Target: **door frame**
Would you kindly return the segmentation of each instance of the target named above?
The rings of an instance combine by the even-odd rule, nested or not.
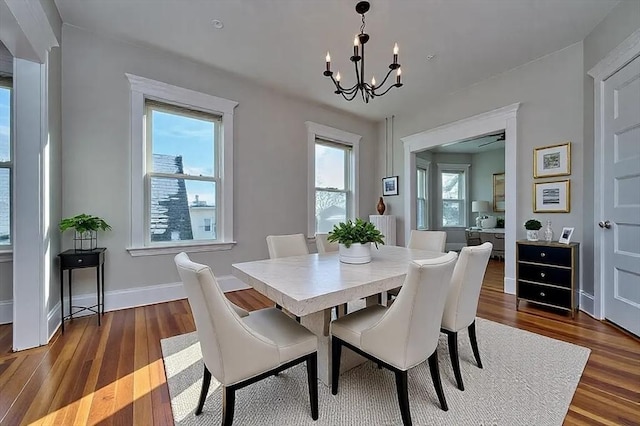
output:
[[[515,294],[515,242],[517,231],[517,148],[517,114],[520,103],[515,103],[510,105],[463,119],[412,135],[400,138],[404,145],[404,190],[406,195],[404,199],[405,223],[405,241],[408,241],[412,229],[415,229],[416,219],[416,198],[412,194],[416,194],[416,153],[433,147],[498,131],[505,129],[505,196],[514,201],[505,212],[505,265],[504,288],[505,293]]]
[[[603,158],[604,144],[604,112],[603,108],[604,84],[606,80],[633,60],[640,55],[640,29],[638,29],[596,64],[587,74],[594,78],[594,221],[592,225],[594,229],[594,291],[593,300],[582,291],[580,297],[580,306],[589,313],[588,307],[594,307],[591,311],[594,317],[601,320],[605,318],[605,272],[603,267],[604,259],[604,236],[597,226],[597,221],[604,219],[604,203],[601,202],[601,198],[604,193],[604,162]]]

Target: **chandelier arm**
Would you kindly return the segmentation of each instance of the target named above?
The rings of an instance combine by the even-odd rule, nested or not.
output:
[[[343,90],[338,81],[336,81],[332,74],[330,77],[335,86],[338,91],[342,92]]]
[[[353,100],[358,93],[357,91],[354,91],[352,95],[349,97],[342,93],[342,96],[348,101],[349,101]]]
[[[343,91],[348,94],[351,94],[357,91],[358,89],[358,85],[355,85],[348,89],[344,89]]]
[[[394,84],[390,86],[382,93],[375,96],[382,96],[386,94],[388,92],[393,88],[395,87],[399,87],[402,85]]]
[[[361,58],[360,77],[360,84],[364,84],[365,80],[364,78],[365,66],[365,47],[364,43],[361,43]]]
[[[390,68],[382,82],[378,85],[377,84],[377,88],[381,88],[386,82],[389,77],[394,70]]]

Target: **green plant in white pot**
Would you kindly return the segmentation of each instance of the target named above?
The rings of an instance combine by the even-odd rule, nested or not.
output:
[[[97,247],[97,231],[103,231],[110,230],[111,226],[103,219],[99,217],[82,213],[72,217],[64,218],[60,221],[59,226],[60,231],[63,232],[69,229],[74,229],[74,247],[76,251],[92,250]]]
[[[542,227],[542,223],[539,221],[535,219],[530,219],[525,222],[524,226],[527,231],[527,240],[532,241],[538,241],[538,232]]]
[[[339,243],[339,249],[340,261],[344,263],[359,264],[371,262],[371,243],[375,244],[377,249],[378,244],[384,244],[384,235],[371,223],[358,218],[355,221],[349,220],[334,226],[333,230],[328,233],[327,241]]]

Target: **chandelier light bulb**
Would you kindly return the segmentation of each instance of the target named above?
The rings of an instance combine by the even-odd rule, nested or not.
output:
[[[340,71],[339,73],[338,71],[335,78],[338,83],[341,79]]]
[[[328,51],[327,54],[325,58],[326,62],[329,63],[330,63],[331,59],[330,54]]]
[[[397,69],[396,78],[396,84],[401,84],[401,74],[402,76],[401,68],[399,68]]]
[[[375,77],[372,77],[371,81],[371,85],[373,88],[376,84],[376,82]]]
[[[398,44],[396,43],[394,44],[393,53],[395,55],[397,55],[399,51]]]
[[[354,46],[359,46],[360,42],[359,44],[359,39],[357,35],[356,35],[354,39]]]

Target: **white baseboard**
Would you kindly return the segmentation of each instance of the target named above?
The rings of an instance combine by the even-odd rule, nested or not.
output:
[[[13,300],[6,300],[4,301],[0,301],[0,324],[7,324],[13,322]]]
[[[504,277],[504,292],[508,294],[515,294],[516,292],[516,280],[513,278]]]
[[[47,317],[47,321],[48,341],[50,341],[54,334],[61,325],[61,304],[59,301],[53,308],[52,310],[48,312]]]
[[[594,310],[595,312],[595,303],[594,296],[587,293],[581,290],[579,294],[579,310],[583,311],[593,317],[595,317]]]

